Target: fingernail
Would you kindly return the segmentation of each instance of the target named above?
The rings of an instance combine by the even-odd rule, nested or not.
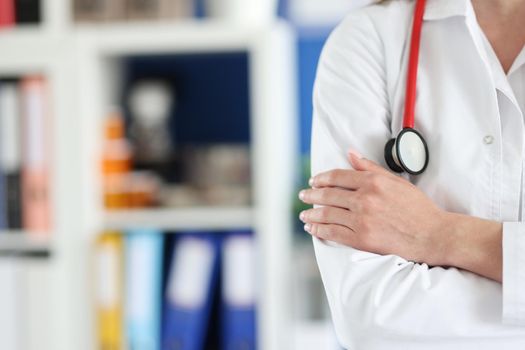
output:
[[[351,149],[348,152],[348,154],[351,156],[353,156],[359,159],[363,158],[363,157],[358,151]]]
[[[305,195],[305,191],[303,190],[299,192],[299,197],[302,201],[304,199]]]
[[[315,178],[311,177],[308,182],[308,184],[312,187],[314,187],[314,179]]]
[[[306,218],[306,211],[302,211],[299,216],[301,220],[302,221],[304,222]]]
[[[304,226],[304,230],[309,233],[310,233],[311,229],[311,224],[305,224]]]

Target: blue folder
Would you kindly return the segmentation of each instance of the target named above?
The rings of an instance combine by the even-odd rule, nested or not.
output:
[[[253,240],[253,236],[248,232],[230,232],[223,240],[222,256],[223,260],[222,279],[222,315],[221,319],[222,329],[222,350],[252,350],[256,349],[256,307],[255,302],[256,298],[255,293],[256,290],[254,272],[255,274],[255,244]],[[237,281],[242,278],[244,281]]]
[[[204,350],[209,330],[214,298],[216,294],[220,267],[220,238],[215,233],[195,232],[177,234],[172,251],[172,258],[164,292],[163,349],[169,350],[173,349],[180,350]]]
[[[162,269],[162,259],[164,235],[159,231],[152,229],[135,229],[127,232],[125,244],[125,326],[128,348],[134,350],[159,350],[161,346],[160,338],[161,332]]]

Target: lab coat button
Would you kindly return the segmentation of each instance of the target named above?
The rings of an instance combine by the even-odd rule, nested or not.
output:
[[[483,142],[487,145],[489,145],[493,143],[494,141],[494,137],[490,135],[488,135],[483,138]]]

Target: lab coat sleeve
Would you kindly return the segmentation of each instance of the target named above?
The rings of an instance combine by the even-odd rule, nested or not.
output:
[[[417,264],[396,256],[380,256],[314,238],[315,251],[338,339],[346,349],[365,349],[386,348],[374,344],[416,341],[446,340],[463,341],[472,337],[496,338],[510,332],[502,323],[502,285],[471,273],[453,268],[430,267],[425,264]],[[354,149],[367,158],[384,165],[383,148],[390,136],[389,113],[383,47],[370,19],[362,14],[356,13],[351,15],[332,33],[325,46],[319,63],[314,92],[314,115],[312,135],[312,174],[338,168],[350,168],[346,156],[348,149]],[[525,287],[522,273],[521,288]]]
[[[525,222],[505,222],[503,225],[503,313],[504,323],[525,326],[525,231]]]

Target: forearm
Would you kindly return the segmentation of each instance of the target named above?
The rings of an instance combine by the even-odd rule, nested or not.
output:
[[[443,260],[444,265],[452,266],[475,273],[499,282],[502,282],[502,236],[503,226],[501,223],[464,215],[452,213],[446,213],[446,230],[447,252],[444,253]]]

